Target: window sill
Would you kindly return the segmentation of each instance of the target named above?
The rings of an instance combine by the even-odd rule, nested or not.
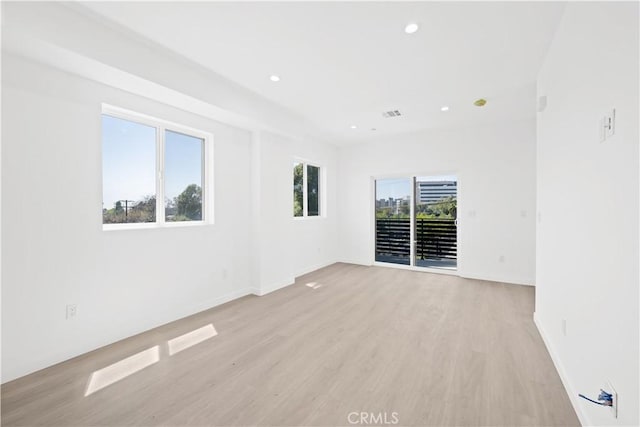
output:
[[[297,217],[293,217],[293,220],[296,221],[306,221],[308,220],[313,221],[317,220],[326,219],[326,216],[321,215],[319,216],[315,216]]]
[[[102,231],[111,231],[134,230],[157,229],[179,228],[190,227],[196,227],[209,225],[213,225],[213,222],[201,221],[181,221],[181,222],[157,223],[135,223],[113,224],[102,224]]]

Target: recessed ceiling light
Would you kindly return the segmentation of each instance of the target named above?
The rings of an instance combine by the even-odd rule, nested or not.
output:
[[[276,75],[271,75],[270,78],[271,81],[274,82],[278,82],[280,81],[280,77]]]
[[[351,129],[355,129],[358,127],[355,125],[351,125],[350,127]]]
[[[405,28],[405,32],[408,34],[412,34],[416,32],[419,28],[418,24],[414,23],[408,23]]]
[[[441,109],[441,111],[445,112],[449,110],[449,107],[447,106],[442,106]]]

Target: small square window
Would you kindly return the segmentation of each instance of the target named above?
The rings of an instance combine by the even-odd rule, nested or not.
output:
[[[321,167],[299,161],[293,163],[293,217],[316,217],[321,216]]]

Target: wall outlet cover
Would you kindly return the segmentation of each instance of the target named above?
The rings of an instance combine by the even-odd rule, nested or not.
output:
[[[614,418],[617,418],[618,410],[618,396],[616,391],[613,387],[609,381],[605,381],[604,386],[603,384],[602,390],[612,395],[613,400],[613,404],[610,408],[610,410]]]
[[[75,304],[70,304],[66,306],[66,319],[69,319],[75,317],[77,313],[77,305]]]

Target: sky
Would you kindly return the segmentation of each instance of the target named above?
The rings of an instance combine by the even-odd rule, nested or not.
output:
[[[138,201],[146,196],[155,194],[156,178],[156,129],[150,126],[109,116],[103,114],[102,125],[103,157],[103,207],[110,210],[118,200],[129,200]],[[172,199],[178,195],[189,185],[194,183],[202,186],[203,166],[203,143],[202,139],[167,130],[165,136],[165,197]],[[410,178],[376,180],[376,199],[404,198],[412,193]],[[456,180],[456,176],[448,175],[440,176],[418,176],[417,181],[429,181]]]
[[[403,198],[411,195],[412,191],[411,179],[405,178],[399,179],[384,179],[376,180],[376,200],[392,198],[396,199]]]
[[[396,199],[400,198],[404,198],[411,195],[412,191],[412,178],[395,178],[393,179],[382,179],[376,180],[376,200],[392,198]],[[432,181],[458,181],[455,175],[442,175],[440,176],[420,176],[416,177],[417,182]]]
[[[140,201],[143,197],[156,194],[156,128],[109,116],[103,114],[102,123],[103,161],[103,207],[110,210],[118,200],[131,200]],[[166,130],[165,141],[165,198],[172,198],[178,195],[190,184],[194,183],[202,186],[203,140],[197,138]]]

